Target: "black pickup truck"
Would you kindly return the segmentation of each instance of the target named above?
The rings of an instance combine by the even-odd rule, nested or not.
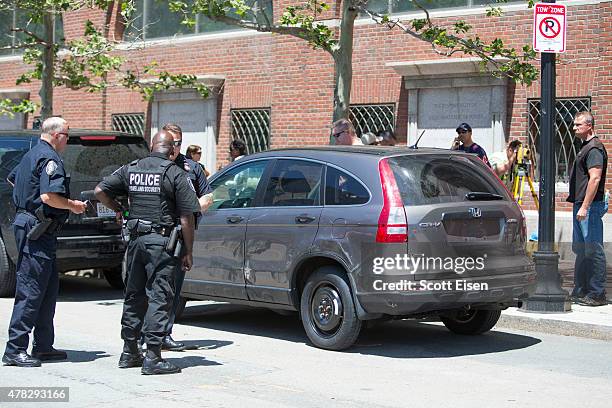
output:
[[[57,267],[60,273],[74,270],[91,269],[100,269],[111,286],[122,289],[121,266],[125,247],[120,234],[120,226],[116,223],[114,212],[92,199],[85,213],[80,215],[72,214],[58,236]],[[83,192],[93,190],[98,182],[121,166],[131,161],[148,155],[148,145],[141,136],[109,131],[71,129],[68,144],[62,156],[67,173],[71,178],[70,184],[71,198],[81,199]],[[39,142],[40,132],[33,130],[18,130],[14,131],[0,131],[0,296],[13,296],[15,288],[15,266],[17,259],[17,252],[12,226],[15,215],[15,209],[12,199],[12,187],[6,180],[9,173],[19,162],[25,153]]]

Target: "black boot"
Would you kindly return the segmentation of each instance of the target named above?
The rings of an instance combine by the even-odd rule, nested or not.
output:
[[[143,359],[142,352],[137,343],[138,342],[131,342],[125,341],[123,351],[120,357],[118,365],[119,368],[123,368],[140,367],[143,365]]]
[[[155,347],[156,346],[147,345],[147,351],[143,363],[141,371],[142,375],[151,375],[168,374],[181,373],[181,368],[165,360],[161,356],[161,350],[159,346]]]
[[[173,339],[172,339],[171,335],[168,335],[163,338],[162,343],[162,348],[163,350],[174,351],[182,351],[186,350],[186,345],[185,347],[184,343],[178,342]]]
[[[41,360],[37,358],[31,356],[25,351],[20,351],[16,353],[5,353],[2,358],[3,364],[8,366],[29,367],[41,367]]]

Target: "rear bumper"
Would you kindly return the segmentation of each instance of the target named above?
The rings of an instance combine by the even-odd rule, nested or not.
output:
[[[57,258],[57,266],[59,271],[64,272],[70,270],[100,268],[112,268],[120,266],[123,258],[126,246],[120,235],[106,235],[102,236],[73,236],[69,237],[63,236],[58,237]]]
[[[411,285],[406,282],[400,283],[399,290],[383,290],[380,282],[375,285],[378,290],[364,291],[357,291],[356,296],[364,311],[373,314],[383,314],[397,316],[404,316],[459,308],[465,306],[502,308],[517,304],[529,297],[535,292],[536,274],[534,268],[517,273],[490,276],[468,277],[461,277],[451,280],[426,280],[424,286],[418,281],[413,281]]]

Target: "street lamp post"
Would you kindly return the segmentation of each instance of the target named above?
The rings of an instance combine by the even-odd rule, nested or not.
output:
[[[536,293],[523,304],[522,309],[531,312],[565,312],[571,310],[571,305],[566,291],[561,288],[561,278],[558,268],[559,254],[554,250],[555,212],[555,161],[553,137],[555,133],[555,106],[556,80],[555,53],[541,52],[541,117],[540,128],[541,132],[539,140],[541,169],[540,174],[539,195],[538,250],[534,254],[537,277]],[[544,2],[555,4],[555,0],[545,0]]]

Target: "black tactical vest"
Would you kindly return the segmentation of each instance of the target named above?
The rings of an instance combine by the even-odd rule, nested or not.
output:
[[[603,201],[605,193],[605,187],[608,156],[605,148],[601,142],[597,137],[593,137],[589,142],[583,144],[577,156],[570,176],[569,195],[566,201],[573,202],[582,202],[585,198],[589,178],[587,164],[587,158],[589,153],[592,149],[596,149],[600,150],[603,156],[603,161],[602,174],[594,200],[595,201]]]
[[[129,164],[128,169],[129,211],[129,219],[139,219],[152,222],[157,225],[167,225],[168,221],[162,212],[162,202],[165,198],[163,190],[163,179],[166,172],[170,166],[174,165],[173,161],[148,157],[144,159],[134,161]]]

